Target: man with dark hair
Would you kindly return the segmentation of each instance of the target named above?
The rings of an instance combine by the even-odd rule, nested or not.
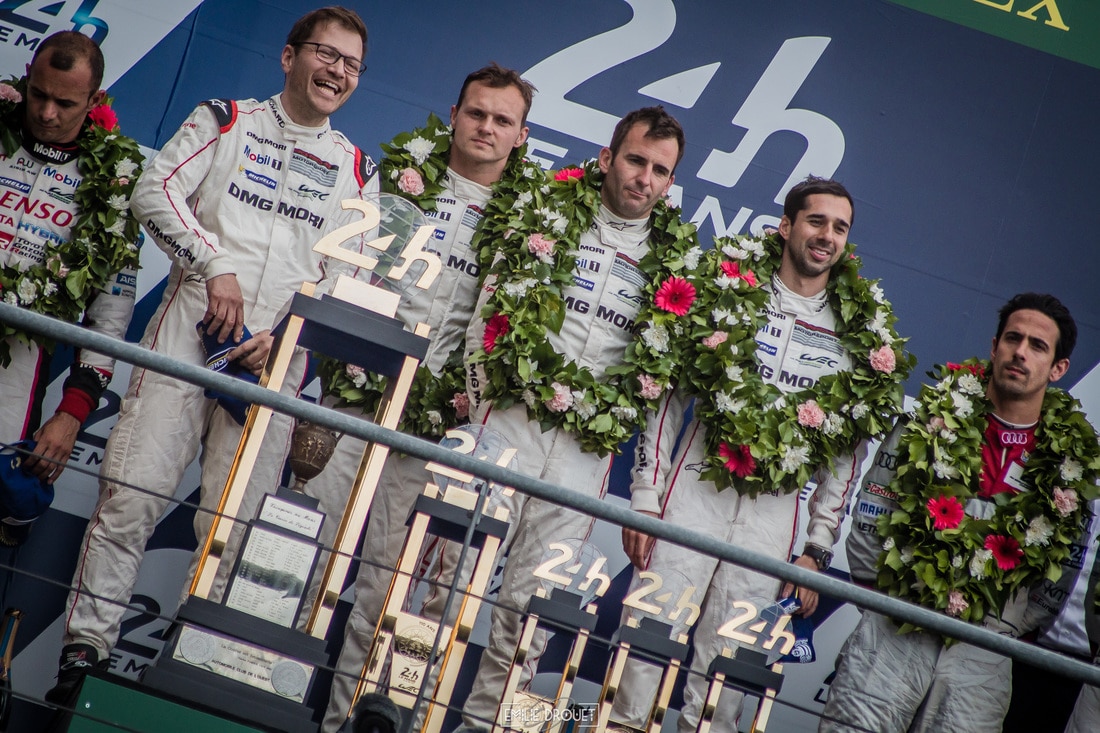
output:
[[[587,370],[596,385],[607,384],[638,337],[635,323],[646,286],[658,278],[643,268],[652,262],[662,267],[662,248],[685,248],[695,241],[694,231],[675,240],[655,225],[663,216],[678,225],[679,220],[663,201],[674,181],[674,171],[684,151],[684,137],[679,123],[659,106],[630,113],[617,125],[612,145],[599,151],[598,172],[561,171],[559,181],[574,173],[582,174],[574,193],[582,197],[598,184],[599,209],[576,241],[567,246],[538,234],[527,235],[524,251],[549,240],[553,262],[563,256],[558,247],[577,247],[575,264],[560,292],[564,319],[557,330],[542,323],[548,349],[562,357],[569,367],[531,366],[561,374],[567,369]],[[499,388],[515,379],[513,341],[501,337],[500,314],[487,318],[487,312],[524,300],[509,294],[531,287],[522,268],[508,264],[520,260],[503,257],[490,270],[466,337],[468,359],[467,380],[471,422],[499,432],[517,451],[518,472],[602,498],[607,488],[612,457],[589,447],[599,440],[590,412],[598,410],[591,391],[553,381],[554,396],[547,401],[528,390],[519,402],[513,395],[522,385]],[[504,549],[508,554],[489,633],[489,645],[482,655],[471,692],[463,708],[464,725],[478,730],[491,728],[522,625],[520,614],[542,582],[533,574],[553,542],[587,537],[592,517],[517,492],[508,500],[511,525]],[[546,632],[540,629],[533,639],[520,685],[527,685],[546,642]],[[628,425],[636,424],[641,415],[618,404],[608,406],[608,417]],[[501,216],[490,231],[502,233],[501,248],[517,247]],[[426,605],[438,615],[444,594],[431,594]],[[456,557],[460,548],[451,543],[445,550]],[[578,419],[566,427],[570,415]]]
[[[850,193],[837,181],[809,178],[788,192],[778,232],[782,249],[771,281],[758,284],[768,292],[767,318],[751,338],[756,372],[793,404],[826,402],[811,392],[824,379],[865,366],[844,339],[853,328],[842,316],[834,282],[841,276],[837,263],[850,267],[848,237],[854,213]],[[699,406],[718,387],[713,384],[694,384],[685,379],[665,400],[639,437],[631,491],[633,509],[784,561],[790,559],[798,529],[800,483],[776,486],[767,483],[756,496],[703,478],[716,431],[722,430],[721,411],[713,416]],[[624,528],[623,549],[635,567],[635,583],[641,571],[651,571],[670,582],[673,573],[682,573],[696,590],[693,600],[702,609],[695,625],[692,667],[677,728],[685,732],[697,730],[708,688],[703,676],[723,648],[735,649],[739,644],[719,630],[748,603],[757,608],[797,592],[803,617],[814,614],[818,593],[751,570]],[[811,467],[817,486],[809,501],[808,541],[794,564],[817,572],[828,568],[849,498],[867,450],[865,439],[853,439],[854,446]],[[661,673],[656,666],[631,658],[624,671],[610,719],[634,728],[644,728],[658,685]],[[734,730],[744,695],[732,689],[722,690],[713,719],[724,730]],[[720,246],[713,256],[732,257],[742,273],[754,265],[753,246]],[[711,338],[717,358],[731,325],[726,316],[706,313],[721,340]],[[882,329],[888,329],[887,304],[880,298],[875,308],[882,312]],[[685,413],[695,397],[695,418],[685,427]],[[787,429],[794,433],[811,428],[792,420]],[[894,334],[885,330],[884,346],[893,350]],[[700,278],[699,284],[718,289],[724,285]],[[828,389],[842,389],[847,382],[835,381]],[[855,405],[859,398],[853,393],[843,400]],[[838,429],[847,418],[837,414]],[[740,410],[757,408],[745,403]]]
[[[156,243],[173,260],[167,290],[141,341],[144,347],[192,364],[207,364],[206,340],[228,349],[227,360],[254,374],[260,374],[273,341],[270,331],[280,310],[304,282],[317,282],[327,274],[328,262],[312,250],[315,242],[355,216],[342,211],[341,201],[378,193],[375,163],[329,124],[329,117],[345,103],[358,85],[366,33],[361,20],[351,11],[327,7],[309,14],[310,27],[281,50],[281,66],[286,78],[282,92],[266,100],[210,100],[197,107],[161,151],[138,186],[133,205]],[[243,428],[234,417],[198,387],[152,371],[136,369],[106,448],[101,475],[100,498],[83,540],[67,606],[58,684],[47,696],[55,702],[66,702],[86,670],[104,661],[115,644],[147,542],[191,462],[202,447],[202,507],[216,508]],[[278,484],[289,426],[286,416],[274,417],[250,483],[269,491]],[[298,355],[287,379],[287,391],[294,391],[304,371],[304,357]],[[196,535],[204,539],[213,520],[207,510],[196,514]],[[240,515],[251,516],[260,498],[247,491]],[[245,338],[246,323],[254,332]]]
[[[468,75],[450,117],[452,132],[449,148],[436,163],[446,166],[439,191],[429,196],[423,183],[431,177],[416,169],[416,161],[397,161],[388,157],[381,162],[383,184],[388,192],[406,196],[423,207],[436,230],[429,246],[441,259],[443,271],[430,291],[420,291],[402,304],[398,315],[410,329],[421,323],[429,325],[431,342],[416,381],[429,391],[456,364],[461,376],[461,349],[477,296],[479,257],[470,243],[492,196],[492,186],[505,175],[521,176],[527,135],[526,118],[535,89],[515,71],[492,64]],[[403,543],[407,516],[429,477],[424,461],[410,456],[390,454],[376,491],[361,551],[369,561],[361,563],[355,586],[355,597],[323,727],[326,732],[338,729],[354,705],[353,695],[364,664]],[[345,435],[325,470],[308,484],[307,492],[322,499],[329,527],[337,526],[365,447],[364,442]],[[332,387],[348,381],[347,366],[339,364],[322,368],[327,391],[322,403],[358,415],[372,415],[378,397],[353,404]],[[425,406],[410,398],[404,414],[404,428],[420,423]],[[441,130],[424,130],[424,141],[446,134]],[[366,392],[365,383],[350,383],[358,396]]]
[[[1068,311],[1054,296],[1025,293],[1010,300],[1001,310],[987,371],[979,363],[949,364],[938,371],[939,383],[922,388],[915,413],[900,420],[880,449],[855,505],[847,549],[852,580],[880,588],[1014,638],[1026,634],[1057,613],[1062,599],[1039,598],[1035,590],[1066,560],[1082,522],[1098,466],[1096,435],[1075,409],[1072,399],[1050,386],[1066,373],[1078,330]],[[1000,731],[1010,701],[1011,659],[964,642],[950,642],[934,632],[907,630],[882,614],[867,610],[842,649],[820,727],[820,731]],[[950,568],[936,565],[940,554],[952,560]]]
[[[54,317],[74,320],[82,315],[85,327],[122,339],[134,306],[139,228],[127,204],[142,161],[135,142],[96,122],[91,113],[103,103],[106,93],[100,89],[104,63],[100,47],[79,32],[59,32],[42,41],[27,69],[25,100],[15,103],[0,121],[6,141],[18,144],[0,157],[0,292],[8,302]],[[114,370],[114,359],[80,349],[63,386],[63,396],[56,413],[39,428],[50,360],[39,337],[5,328],[0,333],[0,442],[5,446],[33,435],[38,444],[24,465],[46,483],[54,483],[65,467],[83,422],[98,404]],[[128,160],[123,170],[100,171],[88,168],[91,160],[100,160],[119,151],[116,161]],[[96,222],[96,218],[76,201],[92,201],[106,219],[92,226],[79,224],[83,215]],[[85,152],[112,133],[118,136],[102,143],[112,149],[94,159]],[[20,97],[16,87],[3,84],[5,104]],[[123,206],[116,209],[108,204],[109,195],[119,195]],[[86,278],[78,288],[79,297],[72,290],[81,274]],[[101,250],[89,252],[89,237]],[[109,276],[99,274],[107,263]],[[103,230],[109,224],[117,233]],[[98,269],[89,269],[94,259]]]

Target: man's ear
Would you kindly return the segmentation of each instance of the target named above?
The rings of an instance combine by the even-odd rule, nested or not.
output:
[[[601,149],[598,157],[598,161],[600,172],[606,175],[610,168],[613,156],[612,152],[608,146]]]
[[[785,214],[781,219],[778,227],[778,231],[783,240],[785,241],[789,239],[792,223],[790,219]]]
[[[103,104],[106,97],[106,91],[101,89],[92,94],[89,104],[91,110]]]
[[[1068,370],[1071,361],[1067,358],[1055,361],[1052,367],[1049,381],[1052,383],[1056,382],[1062,378]]]

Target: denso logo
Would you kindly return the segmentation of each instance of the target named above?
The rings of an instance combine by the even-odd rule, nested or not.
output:
[[[26,213],[38,219],[47,220],[59,227],[70,227],[74,217],[72,213],[53,204],[23,196],[11,191],[7,191],[0,195],[0,208],[12,210],[16,213]]]

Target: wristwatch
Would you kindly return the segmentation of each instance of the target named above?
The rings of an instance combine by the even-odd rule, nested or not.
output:
[[[824,571],[830,567],[833,557],[833,552],[811,544],[806,544],[803,550],[803,554],[813,559],[817,564],[819,570]]]

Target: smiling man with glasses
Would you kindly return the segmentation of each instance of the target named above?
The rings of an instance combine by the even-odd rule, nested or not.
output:
[[[136,187],[132,210],[173,264],[164,297],[141,342],[144,347],[193,364],[206,364],[204,340],[233,347],[226,359],[259,375],[273,341],[270,334],[279,310],[304,282],[317,282],[325,276],[328,263],[313,250],[314,243],[354,215],[341,210],[342,200],[376,194],[379,189],[374,162],[329,125],[329,116],[345,104],[357,86],[367,39],[366,27],[355,11],[331,6],[310,12],[295,23],[280,56],[285,89],[266,100],[210,100],[198,106],[163,148]],[[154,372],[136,369],[103,460],[99,501],[85,536],[67,607],[58,685],[46,696],[55,703],[69,703],[85,671],[108,661],[141,564],[146,543],[193,458],[203,448],[201,506],[213,509],[224,485],[243,428],[234,416],[200,388]],[[291,421],[274,417],[251,483],[267,491],[277,486]],[[294,392],[304,372],[305,358],[302,354],[292,363],[287,392]],[[198,512],[195,531],[200,539],[208,534],[211,514]],[[252,517],[259,497],[249,491],[240,512]],[[222,589],[216,586],[210,597],[216,600]]]

